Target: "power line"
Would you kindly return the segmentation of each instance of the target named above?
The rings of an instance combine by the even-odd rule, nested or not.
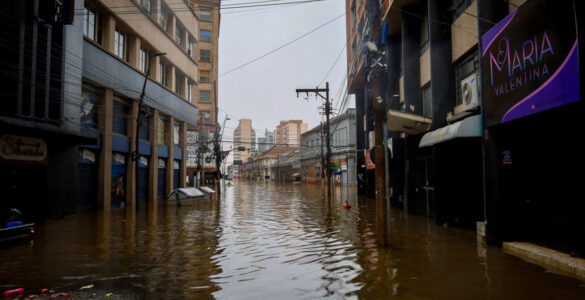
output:
[[[321,25],[320,25],[306,33],[274,49],[264,54],[245,63],[221,74],[217,77],[221,77],[223,76],[231,73],[246,66],[255,62],[281,49],[305,37],[327,25],[331,23],[345,15],[345,12],[332,19]]]

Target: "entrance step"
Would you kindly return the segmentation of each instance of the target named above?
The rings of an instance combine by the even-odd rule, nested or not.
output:
[[[503,252],[517,256],[526,261],[540,265],[554,272],[580,279],[585,281],[585,259],[572,257],[567,254],[530,243],[524,242],[503,242]]]

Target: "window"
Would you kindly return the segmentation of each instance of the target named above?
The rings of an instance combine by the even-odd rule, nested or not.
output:
[[[190,82],[188,82],[187,87],[187,101],[190,103],[192,103],[193,99],[193,84]]]
[[[127,109],[125,104],[121,99],[115,98],[113,102],[113,119],[112,117],[113,123],[112,132],[123,135],[127,135]]]
[[[87,4],[84,8],[83,17],[83,32],[86,37],[97,43],[101,44],[101,34],[102,22],[101,18],[99,14],[95,8],[87,7]]]
[[[178,45],[182,47],[184,46],[184,42],[185,42],[183,37],[185,32],[185,29],[177,23],[175,33],[175,40]]]
[[[95,38],[95,26],[96,22],[95,21],[96,17],[95,10],[94,10],[90,8],[84,7],[84,16],[83,29],[84,35],[88,37],[89,39],[94,40]]]
[[[200,111],[200,120],[203,121],[210,121],[210,112],[208,111]]]
[[[200,13],[200,20],[206,22],[211,22],[211,11],[209,10],[201,10]]]
[[[161,3],[160,22],[160,24],[164,31],[169,32],[170,18],[171,17],[169,11],[168,7],[162,3]]]
[[[200,30],[200,41],[205,42],[211,42],[211,31],[207,30]]]
[[[185,77],[177,72],[176,71],[175,86],[175,93],[182,96],[183,94],[184,96],[184,86],[183,84],[184,78]]]
[[[162,85],[167,86],[168,82],[167,70],[167,66],[165,63],[161,62],[159,64],[158,76],[159,80]]]
[[[139,67],[141,72],[146,73],[147,67],[148,69],[148,64],[149,52],[145,49],[142,46],[140,49],[140,56]]]
[[[211,51],[207,50],[200,50],[200,60],[203,62],[211,62]]]
[[[203,103],[211,103],[211,93],[212,92],[208,91],[201,90],[200,93],[200,99],[199,101]]]
[[[420,50],[422,54],[425,51],[429,48],[429,25],[428,20],[426,17],[422,20],[421,24],[420,43]]]
[[[127,34],[124,32],[119,29],[121,28],[116,27],[114,35],[114,54],[123,60],[127,61],[128,60],[127,45]]]
[[[188,44],[188,48],[187,52],[190,58],[194,59],[194,45],[193,45],[194,43],[192,39],[190,38],[189,37]]]
[[[210,71],[200,71],[200,81],[203,82],[211,82],[211,77]]]
[[[151,0],[141,0],[141,5],[145,12],[149,14],[151,13]]]

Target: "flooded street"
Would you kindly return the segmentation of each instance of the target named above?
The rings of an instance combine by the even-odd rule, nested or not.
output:
[[[437,227],[431,220],[393,209],[392,224],[393,246],[387,249],[377,249],[374,239],[375,223],[374,199],[357,198],[353,189],[337,189],[337,197],[329,202],[321,198],[319,186],[312,185],[236,182],[234,186],[225,187],[219,200],[198,202],[192,206],[158,208],[156,215],[144,209],[131,213],[122,208],[106,213],[83,213],[37,226],[32,245],[27,243],[0,249],[0,287],[4,290],[20,287],[33,294],[46,287],[57,291],[77,291],[82,286],[93,284],[97,297],[108,291],[122,298],[183,299],[304,299],[308,298],[427,299],[585,299],[585,282],[558,275],[504,253],[497,247],[478,248],[474,233],[452,228]],[[345,211],[341,205],[348,198],[352,208]]]

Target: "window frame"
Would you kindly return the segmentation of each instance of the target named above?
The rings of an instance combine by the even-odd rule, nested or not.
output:
[[[204,103],[211,103],[211,90],[200,90],[199,101],[199,102]],[[205,92],[205,94],[209,93],[208,94],[205,98],[203,96]],[[206,99],[205,101],[203,100]]]

